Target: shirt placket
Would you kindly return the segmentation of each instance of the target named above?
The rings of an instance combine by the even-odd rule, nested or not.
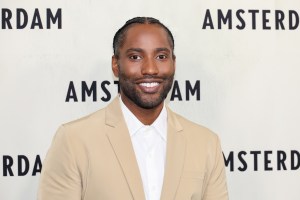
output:
[[[158,142],[156,133],[153,127],[148,127],[145,131],[145,140],[147,144],[146,164],[146,168],[148,180],[148,196],[147,200],[157,200],[159,199],[158,180],[158,176],[157,172],[158,172],[155,153],[156,149],[156,146]]]

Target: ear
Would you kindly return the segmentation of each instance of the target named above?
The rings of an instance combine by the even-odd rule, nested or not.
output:
[[[174,66],[174,70],[176,70],[176,57],[177,56],[173,55],[173,60]]]
[[[112,70],[115,76],[115,77],[119,77],[119,73],[118,60],[115,54],[114,56],[113,54],[112,59]]]

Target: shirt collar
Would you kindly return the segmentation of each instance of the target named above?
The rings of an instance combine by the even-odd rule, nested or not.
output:
[[[127,107],[123,102],[121,96],[119,96],[120,100],[119,102],[120,102],[121,109],[131,137],[133,137],[136,132],[143,127],[147,127],[149,125],[145,125],[137,119],[137,118]],[[167,133],[167,111],[165,105],[165,103],[163,107],[163,108],[156,120],[149,126],[156,128],[155,129],[160,135],[163,139],[165,141],[166,141]]]

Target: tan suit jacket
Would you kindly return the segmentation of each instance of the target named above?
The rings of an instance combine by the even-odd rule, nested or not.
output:
[[[38,200],[145,200],[142,182],[128,130],[121,111],[118,97],[113,102],[103,109],[83,118],[61,126],[54,138],[43,165],[38,194]],[[167,109],[168,117],[167,150],[164,180],[161,196],[161,200],[228,200],[224,164],[218,137],[207,129],[189,121]]]

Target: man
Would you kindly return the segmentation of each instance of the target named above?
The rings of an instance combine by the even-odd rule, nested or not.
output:
[[[164,101],[172,85],[175,69],[174,40],[170,30],[154,18],[137,17],[130,20],[116,33],[113,44],[114,52],[112,59],[112,69],[115,76],[119,77],[120,89],[120,96],[115,98],[107,107],[88,116],[60,127],[45,160],[42,172],[38,196],[38,200],[154,200],[228,200],[223,157],[218,138],[206,128],[195,124],[172,112],[169,108],[165,106]]]

